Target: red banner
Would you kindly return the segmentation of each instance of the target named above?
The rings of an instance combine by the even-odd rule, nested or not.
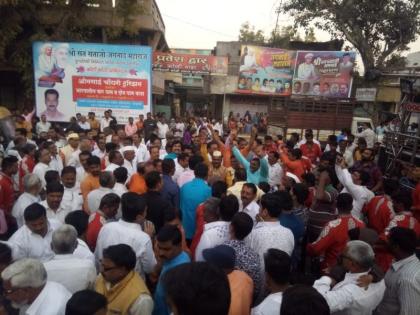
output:
[[[402,106],[404,109],[410,112],[420,112],[420,103],[415,103],[412,102],[408,103],[403,103]]]
[[[225,57],[206,55],[179,54],[156,52],[153,55],[153,70],[168,72],[184,73],[200,75],[227,75],[228,59],[229,58]]]
[[[117,78],[94,77],[86,76],[72,76],[73,84],[72,83],[73,90],[73,101],[77,101],[79,99],[100,99],[124,101],[139,101],[148,104],[148,81],[145,79]]]

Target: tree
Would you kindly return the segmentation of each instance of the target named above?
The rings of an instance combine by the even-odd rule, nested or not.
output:
[[[98,1],[88,0],[73,0],[69,1],[63,0],[5,0],[0,2],[0,67],[19,71],[23,90],[27,99],[33,98],[33,88],[32,41],[61,41],[72,42],[98,40],[93,28],[94,22],[85,20],[84,13],[87,9],[94,9],[90,6]],[[123,31],[130,37],[134,37],[132,25],[133,21],[132,16],[138,13],[140,9],[137,0],[119,0],[116,10],[117,16],[123,20],[123,26],[114,30],[113,38],[119,37]],[[52,23],[44,23],[49,19]]]
[[[420,30],[420,0],[304,0],[286,0],[280,8],[283,12],[291,14],[295,20],[295,24],[306,28],[313,22],[315,26],[330,33],[334,37],[343,38],[350,42],[359,52],[363,61],[365,70],[384,67],[386,61],[391,55],[408,49],[407,45],[415,40]]]
[[[394,54],[390,56],[386,62],[385,67],[386,65],[386,69],[391,70],[397,70],[404,69],[407,64],[407,58],[402,56],[398,54]]]
[[[316,42],[317,40],[315,35],[315,31],[313,27],[309,27],[309,28],[305,30],[305,36],[304,41],[307,42]]]
[[[265,42],[265,39],[264,34],[262,30],[256,30],[254,25],[253,27],[249,22],[246,22],[241,25],[241,27],[239,31],[239,41],[245,43],[261,44],[262,46]]]
[[[280,31],[273,30],[271,33],[271,37],[268,41],[269,44],[275,47],[284,48],[289,48],[290,41],[301,41],[300,35],[297,29],[297,28],[292,25],[287,25],[289,26],[283,26],[280,30]]]

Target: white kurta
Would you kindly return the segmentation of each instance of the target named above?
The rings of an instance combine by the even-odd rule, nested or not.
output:
[[[276,292],[278,293],[273,293],[267,296],[258,306],[254,307],[251,311],[251,315],[276,315],[280,314],[280,310],[282,301],[282,296],[283,292]]]
[[[48,280],[56,282],[61,284],[65,287],[72,293],[74,293],[81,290],[93,288],[97,275],[95,266],[91,260],[78,258],[71,254],[66,254],[64,255],[57,255],[51,260],[44,263],[44,266],[47,272]]]
[[[121,219],[118,221],[105,224],[99,232],[95,253],[96,259],[99,261],[103,256],[103,250],[109,246],[119,244],[126,244],[132,247],[136,254],[137,262],[136,271],[144,277],[145,273],[151,273],[156,265],[156,261],[150,236],[143,232],[141,226],[136,223],[130,223]]]
[[[39,196],[35,196],[26,192],[24,192],[17,200],[14,205],[12,209],[12,214],[15,218],[17,222],[17,224],[19,228],[23,226],[24,224],[24,210],[31,204],[39,202],[40,200]]]
[[[360,276],[368,274],[365,272],[363,273],[346,273],[344,280],[338,283],[331,289],[331,278],[326,276],[322,277],[314,283],[313,287],[324,296],[330,308],[331,314],[356,315],[370,315],[380,303],[383,297],[386,288],[383,280],[377,283],[371,283],[367,289],[367,290],[357,285],[357,280]]]
[[[204,227],[203,233],[199,242],[196,249],[195,256],[196,261],[205,261],[202,254],[204,249],[212,248],[218,245],[220,245],[229,240],[229,228],[230,222],[222,221],[216,221],[209,223],[205,224]]]
[[[48,219],[48,230],[47,234],[43,237],[38,234],[33,233],[29,228],[25,225],[20,228],[12,235],[8,241],[8,244],[11,246],[13,255],[13,260],[16,260],[24,258],[31,258],[38,259],[42,261],[47,261],[53,258],[54,254],[51,248],[51,243],[53,231],[59,227],[61,223],[55,220]]]
[[[63,286],[61,284],[50,281],[47,282],[43,289],[38,296],[26,311],[21,309],[20,314],[31,315],[65,315],[65,310],[67,302],[71,297],[71,293]]]
[[[283,251],[290,255],[292,254],[294,247],[294,238],[293,234],[290,229],[286,228],[281,225],[279,221],[274,222],[258,222],[254,228],[251,233],[246,239],[246,244],[259,254],[263,267],[264,263],[264,254],[271,248],[275,248]]]
[[[50,208],[46,200],[43,201],[39,203],[44,206],[46,208],[47,214],[47,218],[50,219],[54,219],[58,221],[63,224],[64,224],[65,218],[70,211],[64,208],[60,205],[58,209],[55,211]]]

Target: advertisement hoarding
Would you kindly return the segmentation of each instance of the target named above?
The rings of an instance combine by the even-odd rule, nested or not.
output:
[[[238,83],[236,92],[246,94],[270,94],[287,96],[291,94],[291,85],[293,77],[293,73],[295,57],[295,52],[282,49],[246,45],[241,47],[241,53],[240,62]]]
[[[376,98],[377,90],[376,88],[357,88],[355,97],[357,101],[366,102],[374,102]]]
[[[202,75],[226,75],[228,66],[228,58],[226,57],[208,55],[188,54],[180,54],[168,52],[169,53],[161,52],[154,52],[153,57],[153,70],[165,72],[171,72],[187,74]]]
[[[350,97],[352,81],[352,71],[354,66],[355,56],[355,52],[337,51],[297,51],[296,58],[295,69],[293,79],[293,95],[317,96],[332,97]]]
[[[56,121],[67,122],[78,113],[85,115],[89,112],[94,112],[101,117],[106,109],[112,109],[113,115],[121,122],[125,121],[130,117],[134,117],[151,111],[151,78],[152,52],[151,47],[145,46],[96,44],[83,43],[43,42],[33,42],[33,55],[35,82],[36,108],[38,117],[44,113],[49,121]]]

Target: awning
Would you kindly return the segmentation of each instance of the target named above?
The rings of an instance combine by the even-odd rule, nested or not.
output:
[[[377,88],[379,89],[377,94],[376,101],[381,102],[392,102],[396,103],[400,101],[401,97],[401,92],[400,87],[395,87],[381,86]]]

